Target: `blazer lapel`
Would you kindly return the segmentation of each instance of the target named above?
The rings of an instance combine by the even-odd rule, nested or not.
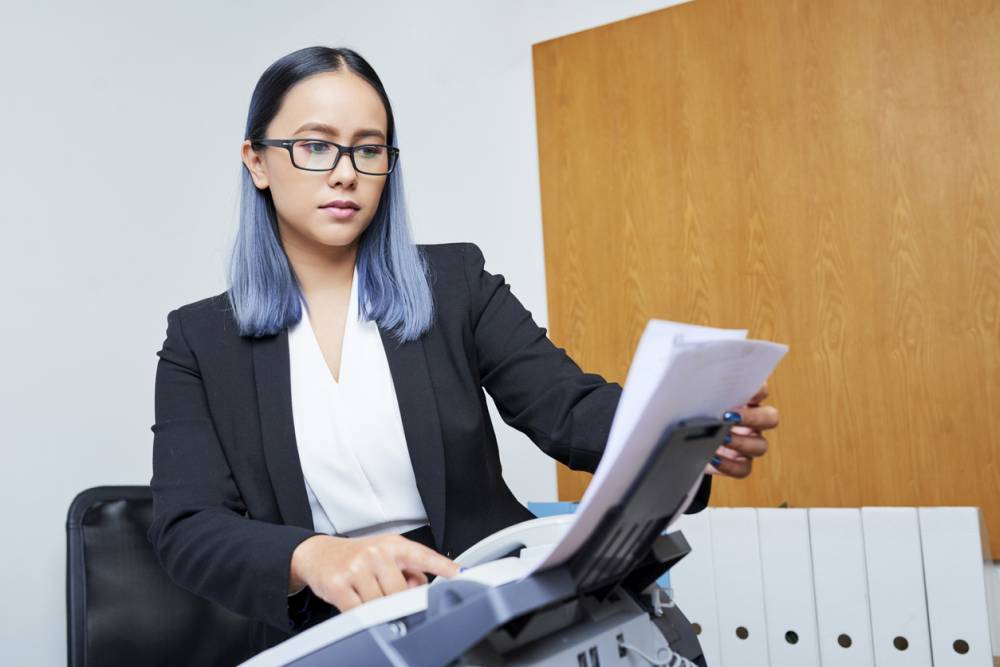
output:
[[[417,485],[438,549],[443,550],[445,521],[445,474],[443,437],[422,339],[401,344],[388,332],[379,327],[400,410],[402,424]],[[275,335],[257,339],[253,343],[253,360],[264,455],[281,514],[287,524],[314,529],[296,442],[291,400],[289,353],[287,328]]]
[[[314,527],[295,437],[291,398],[289,351],[287,329],[282,329],[277,335],[254,339],[253,346],[254,379],[256,385],[262,443],[266,463],[281,514],[286,523],[314,530]]]
[[[418,490],[429,520],[430,527],[439,551],[444,550],[445,512],[445,469],[444,444],[434,391],[422,338],[402,344],[379,325],[379,331],[387,357],[400,411],[403,428]]]

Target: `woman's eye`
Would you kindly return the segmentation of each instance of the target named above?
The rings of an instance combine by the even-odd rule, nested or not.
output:
[[[331,147],[326,144],[318,142],[308,142],[302,145],[311,153],[316,154],[320,154],[329,151]]]
[[[384,151],[383,147],[374,145],[368,145],[360,147],[360,152],[362,157],[376,157],[381,155]]]

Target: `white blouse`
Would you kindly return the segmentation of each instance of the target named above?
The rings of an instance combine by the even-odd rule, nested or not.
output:
[[[288,329],[293,417],[297,444],[316,532],[353,537],[393,532],[400,533],[428,524],[426,512],[418,492],[387,358],[376,322],[358,320],[358,279],[355,265],[342,345],[339,382],[333,378],[323,356],[303,302],[302,319]]]

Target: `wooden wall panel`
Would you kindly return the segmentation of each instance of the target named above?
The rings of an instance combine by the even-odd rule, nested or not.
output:
[[[995,554],[1000,555],[1000,76],[1000,3],[990,0],[698,0],[533,46],[551,338],[584,367],[621,383],[647,318],[655,317],[723,327],[750,327],[751,336],[786,342],[792,347],[772,381],[773,404],[780,406],[783,422],[770,438],[772,448],[747,481],[724,480],[715,487],[713,505],[824,506],[970,504],[985,508]],[[561,469],[560,497],[578,499],[587,477]]]

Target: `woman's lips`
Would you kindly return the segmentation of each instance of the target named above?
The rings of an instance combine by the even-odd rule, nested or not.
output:
[[[343,207],[327,206],[320,209],[333,218],[340,220],[344,220],[349,219],[355,215],[358,211],[358,209],[347,207]]]

